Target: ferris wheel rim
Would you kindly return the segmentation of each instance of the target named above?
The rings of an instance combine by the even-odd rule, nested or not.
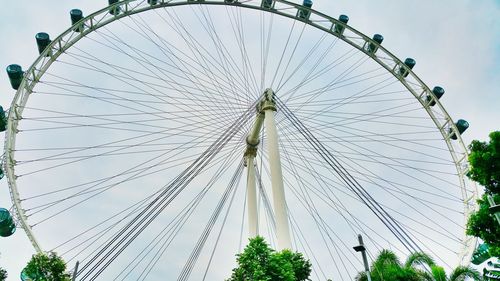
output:
[[[186,0],[174,1],[159,1],[153,5],[144,0],[134,7],[130,5],[139,1],[133,0],[125,0],[104,8],[85,17],[55,38],[45,50],[26,71],[21,84],[12,102],[8,116],[8,124],[5,139],[5,151],[3,163],[7,178],[11,197],[20,223],[35,249],[40,253],[42,249],[32,230],[22,206],[17,187],[15,171],[15,153],[17,129],[18,123],[22,116],[22,112],[34,87],[55,60],[74,44],[91,33],[106,25],[123,18],[154,9],[188,5],[224,5],[258,10],[275,14],[304,22],[304,23],[334,36],[362,52],[397,78],[414,97],[420,102],[434,122],[444,139],[456,167],[462,191],[465,214],[465,219],[475,208],[478,194],[476,184],[470,183],[474,190],[471,194],[467,194],[465,183],[467,168],[467,148],[453,121],[439,100],[434,95],[431,90],[413,71],[405,66],[403,61],[398,58],[381,45],[377,44],[377,53],[369,54],[364,46],[371,43],[376,43],[373,39],[339,20],[317,11],[285,0],[272,0],[273,8],[277,3],[287,6],[293,10],[291,14],[275,8],[268,9],[260,5],[253,5],[253,2],[260,3],[260,1],[244,1],[240,2],[223,0],[199,1]],[[478,238],[464,237],[463,241],[466,246],[460,254],[461,264],[468,264]],[[320,25],[321,23],[310,20],[303,20],[293,13],[302,9],[307,9],[311,14],[327,21],[331,28]],[[346,30],[358,36],[364,41],[364,45],[360,45],[346,36],[334,32],[333,27],[337,24],[342,25]],[[397,67],[405,67],[409,77],[413,77],[420,85],[416,88],[423,90],[419,93],[412,86],[407,83],[405,78],[397,75]],[[446,121],[442,123],[433,115],[437,108]],[[109,13],[110,8],[120,8],[123,12],[114,16]],[[391,58],[393,65],[386,63],[382,58]],[[457,140],[450,140],[451,131],[457,136]],[[428,102],[428,96],[435,104],[432,109]],[[452,143],[455,142],[462,151],[456,151]],[[74,31],[78,26],[84,26],[83,31]]]

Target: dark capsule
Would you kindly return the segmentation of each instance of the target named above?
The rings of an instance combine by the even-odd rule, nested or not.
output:
[[[384,38],[383,36],[379,34],[375,34],[372,39],[376,42],[375,43],[371,42],[368,45],[367,51],[372,54],[374,54],[377,50],[380,44],[383,42]]]
[[[469,124],[466,120],[460,119],[456,122],[455,126],[456,125],[458,132],[460,135],[466,131],[469,126]],[[450,138],[454,140],[457,140],[458,137],[457,136],[453,130],[454,129],[450,128]]]
[[[72,9],[70,12],[71,22],[72,20],[72,25],[76,24],[76,23],[82,19],[83,19],[83,12],[81,10],[77,9]]]
[[[437,100],[438,100],[444,95],[445,91],[442,87],[438,86],[435,86],[432,91],[436,99]],[[428,95],[427,100],[430,101],[429,105],[432,106],[433,106],[437,103],[436,102],[430,95],[429,97]]]
[[[84,23],[76,24],[81,20],[82,20],[84,16],[82,11],[78,9],[72,9],[70,12],[70,16],[73,27],[74,25],[73,30],[76,32],[82,32],[84,27],[83,24]]]
[[[338,23],[336,24],[335,25],[334,29],[335,33],[339,34],[343,34],[344,30],[345,30],[345,26],[348,22],[349,21],[349,17],[346,15],[340,15],[338,20],[343,24]]]
[[[305,20],[309,19],[311,13],[310,10],[301,8],[299,8],[297,14],[298,17]],[[311,8],[313,4],[312,0],[304,0],[303,2],[303,6],[310,9]]]
[[[112,7],[114,8],[110,8],[109,13],[116,16],[117,15],[120,13],[120,7]],[[120,1],[118,0],[108,0],[108,2],[110,6]]]
[[[16,228],[14,221],[10,213],[7,209],[3,208],[0,208],[0,236],[5,237],[11,236],[14,232],[15,232]]]
[[[273,0],[262,0],[261,6],[264,8],[269,9],[271,9],[273,5]]]
[[[40,54],[44,53],[43,52],[51,42],[50,37],[47,33],[43,32],[39,32],[41,33],[37,33],[35,37],[36,40],[39,53]],[[50,56],[50,52],[48,52],[46,56]]]
[[[3,108],[3,107],[0,106],[0,132],[2,132],[6,130],[7,126],[7,120],[6,113]],[[0,167],[1,174],[0,172],[0,179],[3,178],[3,170],[2,172]]]
[[[416,61],[414,59],[410,58],[406,58],[404,62],[404,65],[408,67],[411,71],[416,64]],[[406,77],[408,76],[409,72],[406,68],[402,67],[401,66],[399,71],[401,76]]]
[[[21,66],[20,66],[16,64],[11,64],[13,65],[9,65],[6,69],[12,88],[16,90],[18,89],[22,81],[24,73]]]

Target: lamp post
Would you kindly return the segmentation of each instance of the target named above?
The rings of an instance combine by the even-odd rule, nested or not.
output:
[[[77,272],[78,274],[79,261],[76,262],[76,263],[72,277],[72,281],[75,281],[76,280]]]
[[[358,237],[359,245],[354,247],[353,247],[356,252],[361,252],[363,260],[364,266],[368,281],[371,281],[370,271],[367,258],[366,251],[361,234],[359,234]]]

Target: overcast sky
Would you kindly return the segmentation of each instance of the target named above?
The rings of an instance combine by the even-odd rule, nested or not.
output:
[[[461,118],[468,120],[471,126],[464,135],[465,143],[475,139],[486,140],[489,132],[500,128],[500,0],[462,0],[421,0],[417,1],[365,0],[352,1],[344,0],[316,0],[313,8],[332,16],[347,14],[350,18],[350,25],[368,35],[380,32],[385,37],[384,46],[401,58],[412,57],[416,59],[417,64],[414,70],[429,86],[440,85],[445,88],[446,93],[441,102],[455,121]],[[46,0],[44,1],[4,1],[0,14],[0,37],[3,43],[0,55],[0,64],[3,68],[12,63],[21,64],[25,70],[36,59],[37,53],[34,35],[41,31],[48,32],[54,37],[68,27],[70,23],[68,11],[73,8],[80,8],[87,14],[101,8],[108,3],[104,0],[85,1],[81,0],[63,1]],[[18,274],[33,252],[31,245],[22,231],[18,231],[12,237],[0,239],[0,266],[7,269],[10,275],[9,280],[18,280]],[[0,104],[7,110],[14,95],[4,70],[0,76]],[[10,208],[12,204],[10,200],[6,179],[0,181],[0,207]]]

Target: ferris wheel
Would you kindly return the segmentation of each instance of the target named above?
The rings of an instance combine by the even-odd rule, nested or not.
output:
[[[363,234],[370,256],[387,247],[402,255],[418,251],[428,252],[445,265],[469,264],[476,238],[465,236],[465,221],[477,202],[477,188],[467,180],[467,150],[460,136],[468,127],[466,120],[453,121],[439,100],[445,92],[441,86],[429,87],[412,71],[417,62],[412,58],[399,59],[383,47],[383,35],[365,35],[349,25],[349,16],[331,17],[313,9],[311,0],[298,4],[281,0],[130,0],[109,2],[109,6],[87,16],[78,9],[70,11],[71,27],[56,38],[44,32],[35,35],[40,57],[26,70],[14,64],[6,68],[13,87],[17,91],[7,115],[3,165],[13,203],[6,237],[14,232],[14,224],[25,231],[36,251],[57,251],[69,265],[80,262],[77,280],[222,280],[229,277],[237,254],[252,236],[261,235],[275,248],[300,250],[312,263],[312,280],[350,280],[362,267],[362,262],[352,249],[358,234]]]

